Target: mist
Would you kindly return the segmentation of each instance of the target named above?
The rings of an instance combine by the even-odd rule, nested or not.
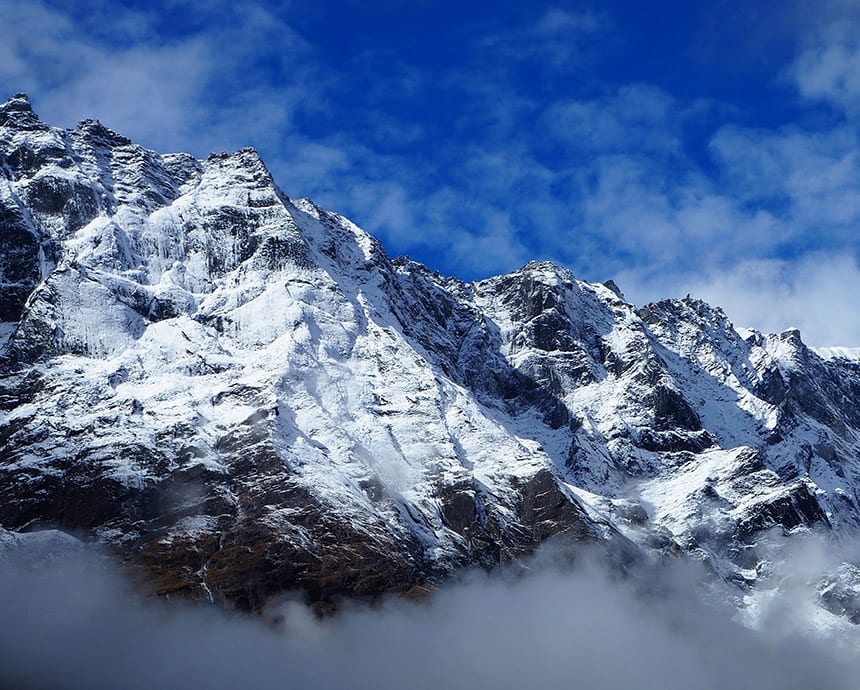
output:
[[[579,558],[573,570],[543,558],[531,562],[527,574],[472,574],[420,601],[387,600],[375,606],[345,605],[339,614],[319,620],[299,601],[276,601],[263,619],[175,602],[141,600],[104,558],[83,550],[36,557],[19,549],[0,563],[0,686],[20,688],[128,688],[294,688],[411,689],[630,688],[849,688],[860,687],[852,666],[858,659],[855,648],[805,634],[789,614],[802,606],[809,587],[786,587],[777,595],[770,591],[760,632],[736,623],[737,610],[729,588],[703,589],[705,570],[688,564],[648,569],[647,574],[621,579],[591,558]],[[809,567],[811,550],[802,554]]]

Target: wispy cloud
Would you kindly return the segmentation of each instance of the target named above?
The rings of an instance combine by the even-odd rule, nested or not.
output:
[[[829,27],[823,40],[805,50],[786,71],[786,77],[795,83],[801,95],[806,98],[827,101],[851,114],[856,114],[860,105],[860,43],[856,35],[855,24],[837,22]]]
[[[553,138],[553,142],[562,144],[574,151],[593,152],[628,152],[676,155],[681,153],[680,130],[681,110],[677,102],[661,89],[645,84],[629,84],[600,99],[562,101],[551,104],[542,115],[542,125]]]
[[[583,39],[604,31],[609,23],[606,15],[590,12],[573,12],[557,7],[551,7],[538,14],[531,22],[521,27],[484,36],[478,44],[481,49],[488,51],[496,58],[500,56],[533,64],[537,62],[544,69],[581,69],[581,61],[593,51],[592,44]]]

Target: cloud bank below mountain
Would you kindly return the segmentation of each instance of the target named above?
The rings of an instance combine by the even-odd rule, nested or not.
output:
[[[767,688],[858,687],[850,663],[857,653],[835,655],[832,643],[803,635],[791,621],[804,595],[787,587],[770,605],[763,629],[754,632],[730,620],[735,609],[725,603],[701,603],[702,571],[672,566],[625,582],[584,558],[573,571],[540,560],[531,562],[530,575],[473,575],[417,603],[389,600],[372,608],[347,604],[339,615],[319,620],[297,601],[272,605],[268,622],[177,603],[142,603],[119,576],[87,552],[61,556],[28,551],[3,561],[0,602],[7,624],[0,629],[0,680],[15,687],[112,688],[350,688],[360,689],[466,687],[480,689],[589,687],[598,690],[633,687],[659,687],[667,689],[745,687]]]

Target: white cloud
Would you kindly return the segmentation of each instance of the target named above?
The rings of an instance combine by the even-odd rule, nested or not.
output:
[[[586,12],[573,12],[556,7],[548,9],[530,23],[515,31],[508,31],[484,37],[479,43],[480,47],[495,59],[501,57],[522,61],[538,61],[542,66],[554,69],[578,69],[589,52],[590,46],[585,39],[607,29],[608,21],[603,15]]]
[[[794,80],[801,95],[809,99],[818,99],[830,102],[852,114],[856,113],[860,104],[860,44],[854,36],[838,37],[835,42],[811,48],[802,53],[788,71],[788,76]]]
[[[734,196],[744,202],[755,203],[775,202],[784,204],[782,215],[795,226],[796,231],[820,229],[854,223],[860,219],[860,159],[857,153],[857,136],[852,127],[840,125],[824,131],[805,131],[795,127],[767,131],[727,126],[719,130],[711,141],[710,150],[721,165],[723,181]]]
[[[372,608],[347,605],[338,616],[319,620],[295,601],[269,611],[285,622],[264,626],[260,621],[199,607],[183,607],[177,602],[143,604],[102,564],[51,555],[50,569],[0,561],[0,607],[15,624],[0,627],[0,682],[5,687],[122,688],[350,688],[364,690],[461,688],[503,690],[518,688],[615,690],[620,688],[711,689],[735,687],[790,690],[855,687],[857,649],[841,649],[820,630],[818,639],[809,633],[815,610],[808,580],[798,587],[778,587],[761,597],[764,608],[761,633],[746,629],[731,620],[730,590],[716,589],[711,606],[701,603],[702,571],[673,564],[617,578],[579,552],[575,571],[563,570],[543,561],[530,564],[532,575],[517,577],[472,575],[418,603],[389,600]],[[834,547],[821,552],[779,553],[780,573],[790,576],[800,565],[814,583],[832,558]],[[857,641],[856,630],[840,630],[845,647]]]
[[[165,37],[157,28],[153,16],[112,6],[105,8],[96,0],[89,3],[98,22],[85,12],[78,16],[36,0],[29,3],[0,3],[0,86],[10,93],[23,90],[29,92],[41,117],[52,123],[70,127],[83,118],[96,117],[107,125],[145,145],[162,150],[189,150],[200,156],[229,146],[240,147],[255,139],[264,140],[288,127],[296,109],[320,107],[317,93],[306,84],[325,82],[306,79],[309,65],[306,43],[284,22],[257,3],[245,3],[239,12],[225,3],[214,16],[217,21],[196,32]],[[271,61],[268,69],[291,75],[276,84],[247,79],[259,58]],[[236,122],[242,122],[242,132],[236,132]]]
[[[798,327],[806,344],[860,346],[860,322],[857,317],[856,297],[860,292],[860,267],[851,256],[828,254],[813,254],[796,261],[764,260],[744,261],[726,272],[716,272],[701,277],[691,288],[692,293],[714,304],[722,305],[729,316],[737,325],[750,326],[766,332],[780,332],[790,327]]]
[[[483,231],[479,233],[457,233],[452,236],[451,247],[455,263],[479,272],[488,274],[493,272],[495,266],[520,266],[531,260],[530,250],[521,242],[508,214],[499,210],[484,210]]]
[[[660,89],[646,84],[631,84],[604,98],[592,100],[573,100],[558,102],[550,106],[543,115],[542,126],[558,141],[574,148],[595,151],[628,151],[678,154],[682,153],[679,131],[680,110],[674,99]]]
[[[799,328],[805,343],[818,346],[860,346],[860,321],[857,316],[856,295],[860,294],[860,267],[852,255],[820,252],[806,255],[793,260],[765,259],[744,259],[724,268],[703,265],[699,271],[688,267],[668,274],[638,270],[623,271],[618,281],[628,299],[639,305],[665,297],[682,297],[688,293],[724,309],[735,325],[754,328],[766,333],[778,333],[793,327]]]
[[[402,185],[393,182],[377,184],[369,193],[374,199],[372,208],[367,216],[370,227],[385,228],[387,236],[398,244],[404,246],[414,243],[416,239],[415,234],[416,222],[414,217],[415,207],[415,202],[408,197],[408,192]]]

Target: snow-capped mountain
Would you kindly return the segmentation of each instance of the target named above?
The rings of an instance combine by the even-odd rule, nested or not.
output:
[[[465,565],[488,567],[520,557],[549,539],[594,543],[618,560],[694,556],[743,588],[753,585],[760,572],[759,538],[774,526],[787,532],[815,527],[847,534],[860,524],[860,363],[853,350],[811,350],[794,329],[774,336],[734,327],[721,310],[694,299],[668,300],[635,309],[614,284],[583,283],[558,264],[536,261],[513,273],[470,284],[442,276],[408,259],[389,259],[378,241],[342,216],[285,196],[251,148],[198,160],[184,154],[157,155],[89,119],[68,131],[42,123],[23,94],[0,104],[0,526],[15,533],[55,527],[104,543],[121,555],[151,589],[253,609],[283,590],[302,589],[313,599],[425,588]]]

